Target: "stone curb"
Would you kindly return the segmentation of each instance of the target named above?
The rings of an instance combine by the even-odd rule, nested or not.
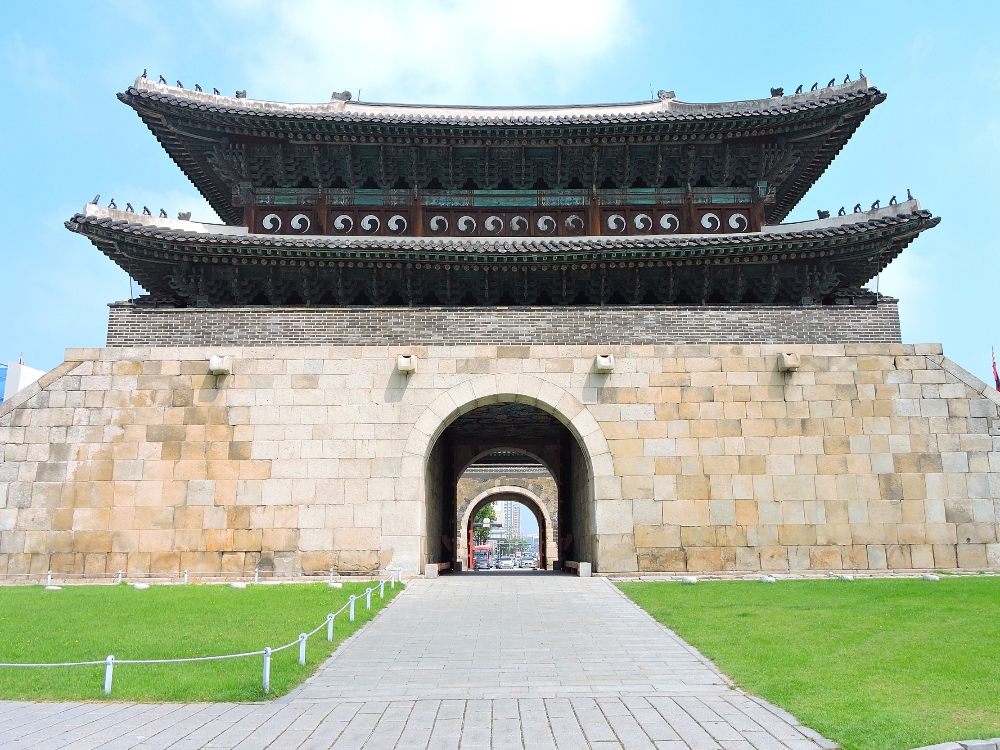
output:
[[[948,742],[913,749],[915,750],[1000,750],[1000,738],[994,738],[989,740],[971,740]]]

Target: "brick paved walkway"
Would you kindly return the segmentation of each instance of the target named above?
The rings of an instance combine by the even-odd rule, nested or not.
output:
[[[307,682],[285,698],[265,704],[0,703],[0,748],[136,750],[221,748],[303,750],[334,748],[374,750],[440,750],[465,748],[581,750],[585,748],[684,750],[813,750],[831,746],[787,714],[736,689],[700,654],[628,601],[607,580],[525,572],[516,574],[483,573],[416,581]]]

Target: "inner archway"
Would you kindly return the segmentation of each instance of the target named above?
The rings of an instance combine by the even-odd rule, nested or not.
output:
[[[428,456],[426,482],[427,562],[450,562],[453,570],[469,569],[471,523],[480,508],[504,494],[514,497],[534,514],[539,530],[539,566],[551,570],[566,560],[591,560],[594,533],[593,492],[590,464],[580,442],[563,421],[547,409],[518,401],[498,399],[454,415],[432,445]]]
[[[536,569],[552,569],[552,562],[559,559],[557,541],[558,517],[558,487],[556,479],[542,463],[530,455],[504,450],[499,450],[478,458],[466,467],[459,477],[456,489],[457,529],[465,529],[465,535],[460,538],[457,558],[463,561],[466,569],[473,569],[473,547],[487,547],[491,558],[516,549],[523,554],[530,548]],[[475,527],[479,514],[488,504],[499,508],[498,520],[486,529]]]

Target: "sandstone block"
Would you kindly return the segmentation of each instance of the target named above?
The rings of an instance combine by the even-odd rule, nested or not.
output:
[[[637,550],[639,571],[661,572],[665,571],[676,572],[687,570],[686,563],[686,556],[683,549],[677,548],[646,548],[641,546]]]

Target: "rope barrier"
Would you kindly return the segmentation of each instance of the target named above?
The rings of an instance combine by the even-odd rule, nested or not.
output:
[[[45,663],[0,663],[0,668],[43,668],[105,665],[104,691],[106,695],[111,693],[114,664],[126,664],[131,665],[203,662],[259,656],[263,656],[262,682],[265,695],[269,692],[271,656],[299,644],[299,664],[304,666],[306,659],[306,644],[309,638],[325,627],[327,628],[327,640],[332,642],[335,617],[348,609],[350,621],[354,621],[356,595],[352,594],[344,605],[336,612],[328,614],[321,624],[308,633],[301,633],[295,640],[275,648],[266,647],[261,650],[234,654],[166,659],[117,659],[111,654],[104,660],[75,662]],[[383,591],[386,580],[390,583],[390,588],[394,589],[396,581],[401,576],[402,568],[390,571],[389,579],[381,579],[378,586],[366,589],[366,599],[370,610],[371,593],[377,588]],[[51,584],[51,570],[46,580]],[[189,571],[184,571],[186,584]],[[39,574],[9,574],[13,575],[41,575]],[[117,575],[121,578],[121,570]]]
[[[118,582],[126,578],[145,578],[175,580],[180,578],[187,584],[190,577],[215,578],[226,578],[233,577],[249,579],[254,576],[255,581],[287,578],[313,580],[328,574],[331,584],[334,580],[334,574],[364,577],[369,572],[365,571],[344,570],[340,571],[333,569],[321,571],[313,571],[307,574],[273,571],[263,571],[257,568],[253,570],[235,571],[196,571],[186,570],[175,573],[147,571],[133,571],[129,572],[122,570],[106,573],[81,573],[49,571],[34,573],[0,573],[0,579],[44,579],[48,585],[55,578],[65,580],[77,578],[81,579],[102,580],[114,579]]]

